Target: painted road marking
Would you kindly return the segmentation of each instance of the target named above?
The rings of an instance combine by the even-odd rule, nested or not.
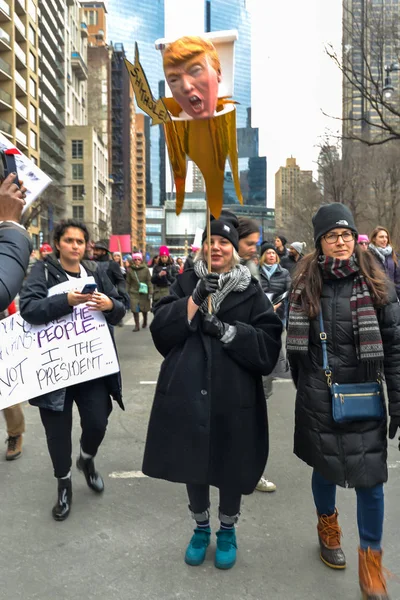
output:
[[[156,381],[140,381],[140,384],[143,385],[154,385],[158,382]]]
[[[388,468],[391,469],[400,468],[400,461],[396,461],[395,463],[389,464],[388,463]]]
[[[133,478],[146,478],[147,476],[140,471],[122,471],[120,472],[113,472],[109,474],[110,479],[111,478],[126,479]]]

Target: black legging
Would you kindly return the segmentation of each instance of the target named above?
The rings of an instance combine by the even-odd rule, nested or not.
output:
[[[210,505],[210,485],[194,484],[186,484],[191,513],[200,514],[206,512]],[[219,495],[220,499],[219,506],[219,510],[221,514],[232,517],[238,515],[240,511],[241,499],[241,494],[231,488],[223,488],[225,487],[219,489]]]
[[[72,415],[73,401],[75,401],[79,411],[82,430],[81,443],[82,451],[94,457],[105,435],[109,415],[112,409],[111,401],[103,379],[100,378],[72,386],[67,388],[63,411],[56,411],[40,407],[40,416],[45,429],[48,447],[54,470],[55,478],[65,477],[71,469],[72,459],[72,443],[71,439],[72,427]]]

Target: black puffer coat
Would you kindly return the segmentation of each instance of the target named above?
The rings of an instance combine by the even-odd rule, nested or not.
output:
[[[187,270],[178,276],[170,291],[157,305],[151,331],[156,347],[165,358],[160,371],[148,431],[142,472],[150,476],[180,483],[209,484],[219,487],[226,486],[246,495],[252,493],[264,469],[268,454],[268,429],[266,407],[261,376],[269,374],[275,366],[279,353],[282,326],[256,280],[252,280],[249,287],[243,292],[231,292],[222,303],[218,316],[224,322],[237,325],[237,333],[233,340],[226,344],[201,332],[202,315],[199,310],[189,325],[187,317],[187,303],[198,280],[194,270]]]
[[[260,284],[265,294],[272,294],[272,302],[282,294],[290,289],[291,285],[291,279],[289,271],[278,264],[277,268],[269,280],[262,267],[260,267]],[[277,311],[278,316],[282,319],[284,318],[286,310],[286,302],[283,302]]]
[[[320,331],[318,318],[310,323],[309,354],[288,353],[294,381],[297,388],[295,422],[294,453],[328,480],[345,487],[372,487],[387,480],[387,420],[337,424],[332,417],[332,403],[323,368],[322,350],[319,337]],[[333,373],[333,381],[339,383],[359,383],[373,380],[374,376],[367,376],[365,366],[357,360],[350,307],[353,277],[324,282],[322,293],[322,309],[328,345],[328,361]],[[390,288],[390,303],[377,311],[385,354],[384,368],[389,398],[389,414],[400,416],[400,307],[394,289]]]
[[[48,289],[60,283],[68,281],[68,277],[58,260],[49,255],[45,261],[38,261],[34,266],[25,282],[20,294],[20,308],[21,316],[29,323],[36,325],[46,323],[72,313],[73,309],[68,303],[66,294],[58,294],[48,297]],[[117,291],[106,274],[96,263],[89,261],[83,261],[83,265],[89,276],[93,276],[96,282],[98,290],[112,299],[114,305],[112,310],[103,313],[109,326],[116,325],[123,317],[125,313],[125,308]],[[66,388],[62,388],[29,400],[31,405],[57,411],[63,411]],[[124,409],[122,398],[120,372],[103,377],[104,382],[110,395]],[[112,328],[109,327],[112,338],[113,336]],[[76,282],[79,284],[79,277]]]

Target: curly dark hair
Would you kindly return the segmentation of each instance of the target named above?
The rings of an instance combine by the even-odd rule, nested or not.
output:
[[[53,239],[54,245],[54,252],[57,258],[61,255],[60,254],[56,246],[56,242],[59,243],[60,239],[65,233],[67,229],[71,227],[81,229],[83,233],[86,244],[88,243],[89,239],[89,232],[86,225],[80,221],[73,219],[67,219],[61,221],[57,223],[54,229]]]
[[[307,255],[299,261],[294,272],[292,280],[292,289],[295,290],[301,282],[305,285],[304,289],[301,294],[301,300],[302,308],[305,313],[310,319],[314,318],[319,314],[320,308],[320,300],[322,291],[323,281],[322,273],[318,263],[318,259],[322,252],[319,245],[313,252]],[[364,277],[370,293],[372,301],[375,307],[381,307],[388,303],[388,282],[385,274],[371,253],[362,251],[356,243],[354,251],[360,270],[360,272]]]

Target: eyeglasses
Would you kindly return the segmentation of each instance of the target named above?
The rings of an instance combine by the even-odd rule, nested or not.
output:
[[[346,231],[341,234],[333,233],[329,233],[323,236],[325,240],[328,244],[336,244],[340,236],[342,238],[343,242],[349,242],[353,240],[354,238],[354,233],[350,231]]]
[[[368,246],[369,243],[367,242],[362,241],[364,242],[359,242],[359,245]]]

